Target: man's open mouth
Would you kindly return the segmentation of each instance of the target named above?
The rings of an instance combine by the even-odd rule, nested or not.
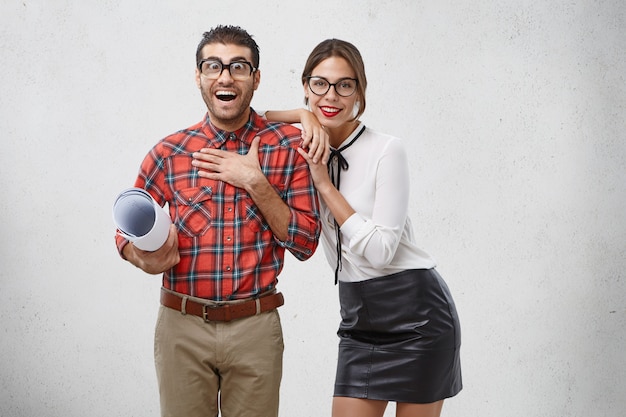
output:
[[[216,96],[219,100],[224,101],[230,101],[235,99],[237,95],[233,92],[229,91],[216,91]]]

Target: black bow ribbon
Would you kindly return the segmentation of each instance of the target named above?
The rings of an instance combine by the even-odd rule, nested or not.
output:
[[[348,161],[345,158],[341,153],[347,146],[337,150],[331,148],[330,155],[330,160],[332,161],[337,160],[337,171],[335,174],[335,168],[334,164],[328,164],[329,175],[331,178],[331,180],[338,190],[340,186],[340,174],[342,170],[346,171],[349,167]]]
[[[338,191],[340,188],[340,175],[342,170],[347,171],[350,165],[341,152],[348,148],[361,136],[365,129],[365,125],[362,125],[361,129],[349,143],[342,147],[337,149],[331,149],[330,158],[331,163],[328,164],[327,168],[332,182]],[[338,273],[342,266],[341,255],[341,239],[340,228],[335,219],[334,223],[336,234],[337,243],[336,247],[337,251],[337,263],[335,271],[335,285],[338,283]],[[336,173],[335,170],[335,165],[332,161],[336,161]]]

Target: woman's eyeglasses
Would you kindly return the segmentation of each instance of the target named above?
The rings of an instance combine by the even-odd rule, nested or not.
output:
[[[344,78],[339,80],[335,83],[330,83],[326,78],[314,76],[308,76],[307,80],[309,88],[314,95],[323,96],[330,90],[331,86],[334,87],[335,91],[339,96],[348,97],[352,95],[356,90],[357,84],[357,80],[352,78]]]

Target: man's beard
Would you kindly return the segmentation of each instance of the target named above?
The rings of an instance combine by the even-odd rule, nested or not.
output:
[[[202,96],[209,112],[212,123],[229,126],[242,121],[245,117],[244,124],[248,117],[248,111],[253,95],[253,90],[246,91],[243,96],[238,96],[236,100],[240,100],[240,105],[237,107],[231,108],[225,111],[220,107],[220,100],[215,97],[215,95],[207,96],[202,89]]]

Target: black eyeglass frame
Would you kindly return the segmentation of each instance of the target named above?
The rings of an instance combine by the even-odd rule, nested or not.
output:
[[[332,86],[338,95],[342,97],[349,97],[353,95],[357,91],[358,83],[358,79],[347,77],[341,78],[335,83],[330,83],[326,78],[318,76],[307,76],[307,85],[312,93],[318,96],[323,96],[328,93],[328,92]],[[338,92],[336,85],[346,80],[355,81],[355,87],[353,92],[348,95],[344,95]],[[314,91],[310,84],[312,79],[317,79],[324,80],[328,85],[327,90],[323,93],[319,94]]]
[[[209,76],[202,72],[202,66],[205,62],[209,62],[220,63],[221,69],[215,78],[216,79],[220,77],[224,70],[224,69],[228,68],[229,73],[232,78],[232,73],[230,67],[234,64],[246,64],[250,68],[250,72],[248,75],[248,77],[258,70],[258,68],[254,67],[252,63],[248,61],[244,60],[239,60],[233,61],[228,64],[225,64],[220,60],[212,58],[202,59],[198,64],[198,69],[202,75]]]

